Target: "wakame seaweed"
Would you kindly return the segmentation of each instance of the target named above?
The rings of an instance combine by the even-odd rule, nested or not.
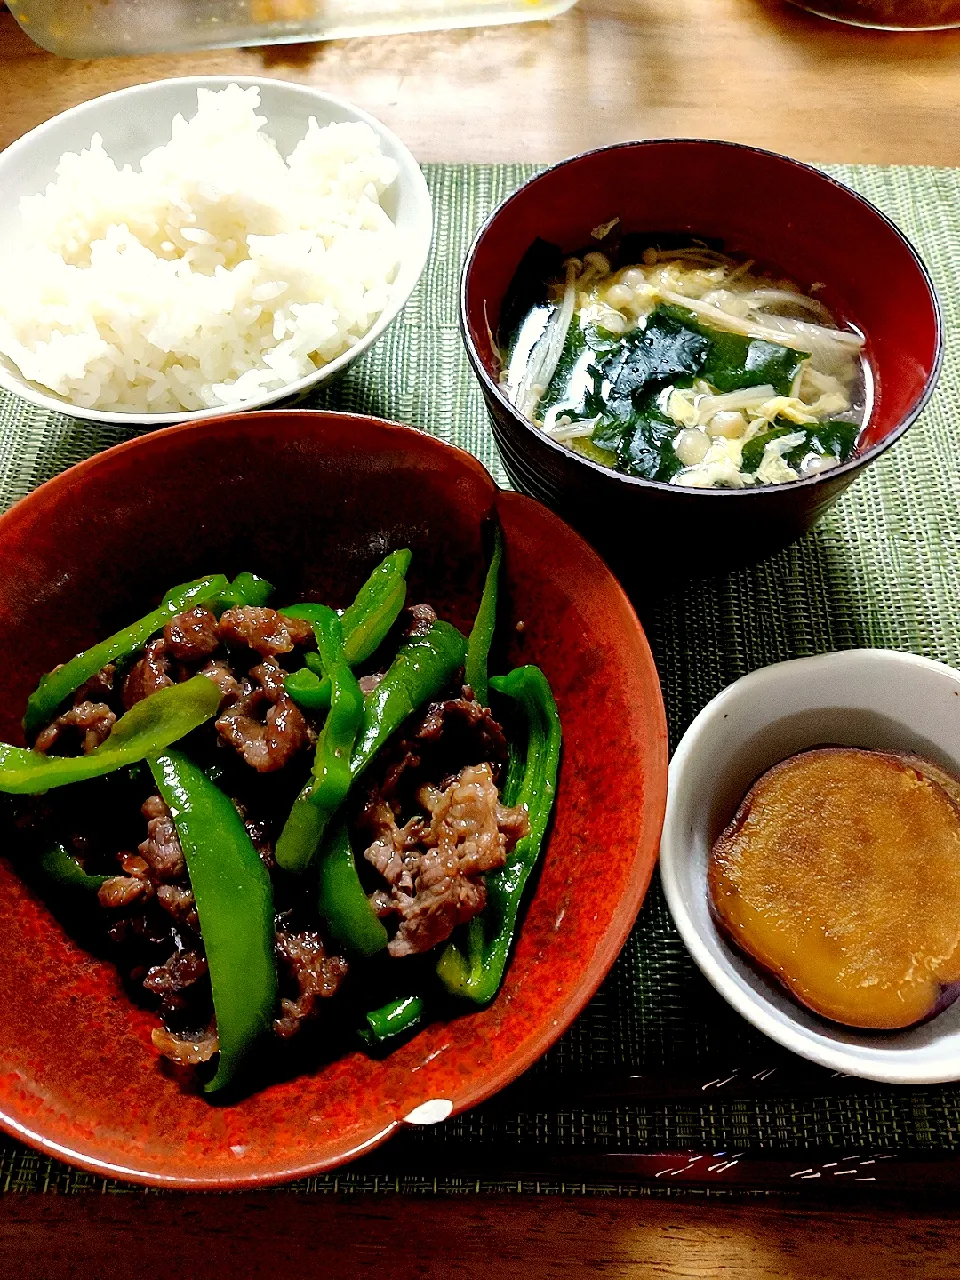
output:
[[[591,444],[615,456],[617,469],[628,474],[665,483],[684,468],[672,445],[679,428],[658,402],[666,388],[690,386],[695,378],[702,378],[722,393],[759,385],[771,384],[777,394],[787,395],[806,354],[776,344],[711,329],[685,308],[661,303],[651,313],[644,328],[617,335],[597,325],[571,324],[557,368],[538,406],[541,414],[557,406],[571,421],[596,419]],[[812,450],[827,454],[827,438],[843,443],[851,431],[853,436],[844,456],[848,456],[856,436],[854,424],[834,423],[831,427],[850,427],[850,431],[824,435],[820,444],[802,446],[803,457]],[[572,383],[579,370],[585,374],[586,389],[575,393]],[[746,470],[755,471],[763,456],[762,445],[755,462]],[[584,366],[584,355],[592,351],[594,358]]]
[[[803,442],[795,446],[784,455],[784,460],[795,469],[801,466],[805,458],[812,454],[822,457],[829,456],[845,462],[852,454],[859,429],[856,423],[844,421],[829,421],[813,424],[797,424],[777,417],[769,429],[755,436],[743,446],[741,468],[748,473],[755,473],[763,460],[766,445],[775,439],[793,434],[802,434],[805,438]]]
[[[652,312],[644,329],[632,331],[625,335],[616,351],[599,362],[600,368],[610,385],[608,404],[611,409],[620,404],[632,403],[638,409],[652,387],[663,387],[682,379],[688,382],[700,372],[709,352],[709,340],[658,307]]]
[[[598,419],[591,438],[594,445],[615,455],[617,468],[627,474],[666,482],[683,467],[671,446],[678,427],[656,403],[660,392],[669,385],[689,385],[709,353],[709,339],[657,308],[643,330],[635,330],[621,337],[599,327],[572,324],[555,374],[540,404],[541,412],[560,404],[571,419]],[[585,367],[589,386],[578,404],[570,400],[571,379],[588,347],[596,359]]]
[[[701,323],[693,312],[679,306],[662,304],[652,313],[666,315],[685,328],[703,335],[709,344],[708,354],[698,373],[721,394],[745,388],[770,384],[779,395],[789,395],[794,378],[807,357],[805,353],[760,339],[749,339],[733,333],[718,330]]]
[[[626,421],[619,423],[619,436],[615,445],[607,445],[603,439],[598,439],[598,433],[604,420],[600,422],[594,432],[593,441],[603,447],[615,449],[618,468],[626,474],[667,483],[683,466],[673,447],[673,442],[677,429],[676,424],[661,411],[656,403],[655,394],[651,394],[641,408],[633,410]]]
[[[780,483],[848,459],[855,449],[867,407],[869,386],[862,337],[836,324],[827,310],[792,283],[725,254],[723,247],[677,235],[655,236],[627,231],[615,217],[592,231],[595,242],[569,255],[541,239],[532,244],[516,272],[500,327],[503,382],[514,405],[551,440],[599,466],[647,480],[708,488]],[[764,465],[765,447],[791,431],[801,443],[776,444]],[[798,310],[805,323],[794,331]]]

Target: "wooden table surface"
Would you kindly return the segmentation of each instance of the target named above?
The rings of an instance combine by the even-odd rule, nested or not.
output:
[[[99,93],[152,79],[186,74],[261,74],[308,82],[365,106],[398,133],[421,161],[551,161],[589,147],[644,136],[711,136],[761,145],[815,161],[960,165],[960,32],[894,35],[838,26],[775,0],[584,0],[554,22],[269,48],[79,62],[58,59],[33,46],[6,12],[0,16],[0,147],[49,116]]]
[[[585,0],[554,22],[298,46],[85,62],[63,61],[32,46],[7,13],[0,14],[0,146],[69,105],[116,88],[169,75],[258,73],[310,83],[358,102],[396,130],[422,161],[550,161],[591,146],[643,136],[707,136],[754,143],[810,160],[960,165],[960,33],[898,36],[837,27],[772,0]],[[740,1280],[943,1279],[960,1275],[960,1224],[952,1208],[802,1207],[792,1204],[590,1199],[306,1199],[283,1195],[157,1198],[133,1196],[5,1196],[0,1204],[0,1274],[56,1280],[62,1277],[150,1277],[329,1276],[410,1278],[590,1275]]]

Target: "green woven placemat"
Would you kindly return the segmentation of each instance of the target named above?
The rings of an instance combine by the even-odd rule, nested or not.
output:
[[[791,1061],[738,1018],[710,989],[686,956],[655,884],[627,946],[605,985],[575,1025],[534,1069],[535,1091],[487,1105],[410,1139],[392,1156],[388,1145],[371,1170],[314,1178],[294,1186],[319,1190],[394,1190],[533,1189],[493,1178],[469,1184],[449,1175],[474,1159],[510,1165],[517,1150],[796,1152],[805,1149],[951,1152],[960,1148],[960,1088],[840,1090],[827,1074],[808,1073],[802,1088],[740,1099],[711,1093],[711,1085],[737,1071],[763,1079],[772,1067],[789,1074]],[[908,167],[829,166],[827,170],[871,199],[911,236],[933,275],[944,309],[947,355],[937,395],[905,440],[866,473],[813,533],[765,564],[689,587],[641,610],[662,678],[673,743],[697,711],[729,682],[760,665],[828,650],[869,645],[905,649],[960,666],[960,425],[953,407],[960,402],[960,172]],[[424,280],[391,330],[335,387],[316,396],[313,405],[361,410],[411,423],[476,453],[500,483],[506,484],[479,392],[464,356],[457,327],[457,280],[462,259],[476,226],[496,203],[537,169],[530,165],[426,167],[436,219],[433,255]],[[5,507],[57,472],[135,433],[38,411],[9,396],[0,401],[0,507]],[[123,1190],[119,1185],[68,1168],[0,1138],[0,1188],[7,1190]],[[646,1078],[651,1095],[674,1089],[675,1098],[599,1102],[603,1084]],[[417,1173],[404,1170],[415,1152]]]

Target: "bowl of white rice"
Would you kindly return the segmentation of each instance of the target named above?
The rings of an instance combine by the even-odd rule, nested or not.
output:
[[[156,426],[267,405],[299,395],[334,376],[375,342],[405,304],[421,275],[429,248],[433,213],[418,164],[400,140],[366,112],[306,86],[260,78],[189,77],[136,86],[89,101],[40,125],[0,154],[0,386],[39,406],[91,420]]]

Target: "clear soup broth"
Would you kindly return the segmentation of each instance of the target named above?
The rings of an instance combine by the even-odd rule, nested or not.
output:
[[[503,389],[516,408],[552,439],[594,462],[630,476],[694,488],[743,488],[800,481],[847,460],[854,452],[870,410],[871,383],[862,334],[840,326],[814,293],[696,241],[673,247],[641,246],[625,235],[615,251],[606,245],[566,258],[554,247],[538,241],[524,258],[504,307],[500,337]],[[609,238],[615,228],[597,228]]]

